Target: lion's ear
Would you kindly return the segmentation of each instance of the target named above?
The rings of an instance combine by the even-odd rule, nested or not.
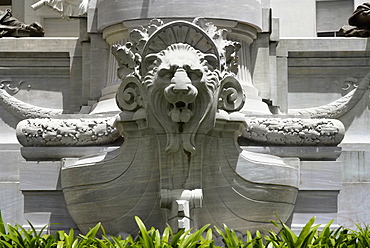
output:
[[[205,59],[207,60],[208,64],[209,65],[213,68],[208,68],[211,70],[219,69],[218,62],[218,61],[217,57],[213,54],[205,54]]]
[[[159,59],[158,58],[158,54],[148,54],[144,59],[142,65],[142,69],[145,69],[143,70],[148,71],[152,69],[154,65],[155,60]]]

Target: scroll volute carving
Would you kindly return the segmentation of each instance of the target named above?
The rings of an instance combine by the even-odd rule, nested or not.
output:
[[[117,92],[116,99],[117,104],[121,110],[126,111],[135,111],[139,109],[140,108],[144,107],[143,98],[144,91],[142,89],[142,85],[140,81],[137,77],[131,75],[123,79],[122,82],[119,87]]]
[[[218,108],[226,111],[229,112],[237,111],[241,109],[245,103],[246,97],[240,84],[237,79],[233,76],[232,75],[228,75],[222,79],[219,93]]]

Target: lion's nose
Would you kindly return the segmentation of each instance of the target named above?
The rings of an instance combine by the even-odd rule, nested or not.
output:
[[[176,93],[185,93],[189,91],[189,89],[188,85],[191,84],[191,81],[186,72],[183,68],[178,68],[175,73],[172,79],[171,78],[171,83],[174,84],[173,91]]]

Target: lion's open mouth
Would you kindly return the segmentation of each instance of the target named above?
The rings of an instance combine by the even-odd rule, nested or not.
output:
[[[175,104],[176,108],[180,109],[186,107],[186,103],[182,101],[177,102]]]
[[[186,123],[190,121],[190,119],[193,115],[192,108],[192,104],[188,104],[182,101],[178,101],[170,106],[169,116],[170,116],[172,121],[178,123]]]

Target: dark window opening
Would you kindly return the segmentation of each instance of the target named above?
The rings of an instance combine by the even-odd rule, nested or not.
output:
[[[0,6],[11,5],[12,4],[12,0],[0,0]]]

